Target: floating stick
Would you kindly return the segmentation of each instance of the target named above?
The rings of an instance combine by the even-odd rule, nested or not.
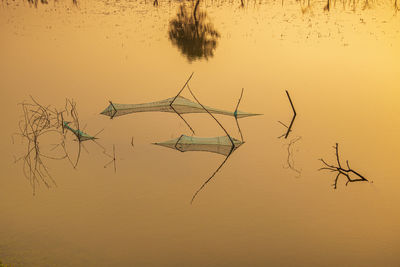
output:
[[[285,140],[287,138],[291,130],[292,126],[297,114],[294,107],[291,99],[289,94],[287,90],[286,89],[286,93],[290,102],[294,115],[293,114],[292,120],[288,128],[287,132],[285,136]]]

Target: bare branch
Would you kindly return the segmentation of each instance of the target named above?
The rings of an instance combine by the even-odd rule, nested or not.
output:
[[[293,125],[295,119],[297,115],[296,111],[294,107],[293,103],[287,90],[285,90],[291,106],[294,114],[293,115],[292,119],[289,126],[287,126],[279,120],[278,123],[282,124],[287,130],[285,134],[283,134],[277,138],[282,138],[284,136],[286,140],[288,136],[291,131],[291,129]]]
[[[24,175],[32,186],[33,194],[36,192],[36,186],[43,184],[48,188],[56,185],[56,183],[46,166],[46,160],[59,160],[68,159],[72,166],[76,167],[79,161],[81,146],[81,141],[90,140],[90,136],[81,131],[78,114],[76,108],[76,103],[72,100],[66,99],[64,110],[60,111],[48,105],[46,106],[41,104],[30,95],[30,103],[24,102],[20,103],[23,114],[22,118],[18,123],[19,132],[13,135],[22,137],[22,144],[26,144],[26,151],[16,162],[22,161],[22,165]],[[67,150],[65,142],[67,131],[64,130],[67,129],[73,133],[77,139],[78,143],[78,155],[76,160],[72,160]],[[59,135],[60,139],[59,143],[55,144],[45,153],[42,152],[41,140],[47,137],[48,133],[54,133]],[[70,121],[69,123],[64,120],[64,114]],[[76,129],[69,127],[70,122]]]
[[[337,162],[337,166],[328,164],[327,162],[322,159],[319,160],[327,167],[323,167],[318,170],[328,170],[332,172],[337,172],[337,175],[334,181],[333,188],[336,189],[337,187],[337,183],[340,176],[341,175],[347,178],[346,185],[347,187],[348,183],[354,182],[367,181],[368,181],[366,178],[356,171],[350,168],[348,160],[346,160],[347,169],[342,168],[340,161],[338,149],[338,143],[334,146],[335,150],[335,153]]]
[[[188,84],[192,77],[194,73],[194,71],[189,77],[183,86],[178,93],[171,102],[170,105],[170,106],[173,110],[185,123],[189,128],[194,135],[195,133],[195,131],[194,130],[187,121],[183,118],[181,114],[177,112],[175,108],[174,109],[173,104],[177,98]]]
[[[291,122],[288,128],[287,132],[285,136],[285,138],[287,138],[290,132],[295,119],[297,114],[294,107],[291,99],[289,94],[287,90],[286,89],[286,93],[290,102],[292,109],[294,114]]]

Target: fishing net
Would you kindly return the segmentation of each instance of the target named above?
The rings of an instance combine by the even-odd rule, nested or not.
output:
[[[193,151],[198,151],[211,152],[227,156],[232,152],[245,142],[232,138],[234,145],[233,151],[232,149],[232,143],[228,136],[211,137],[207,138],[203,137],[198,137],[182,135],[180,137],[175,139],[169,140],[164,142],[156,143],[154,144],[178,150],[182,152]]]
[[[110,102],[110,104],[101,114],[108,116],[111,118],[128,114],[140,112],[166,112],[182,114],[195,113],[207,113],[207,111],[199,104],[181,96],[173,97],[161,101],[138,104],[119,104]],[[261,114],[256,114],[239,111],[233,112],[214,108],[205,106],[208,111],[214,114],[218,114],[242,118],[252,116],[259,115]]]

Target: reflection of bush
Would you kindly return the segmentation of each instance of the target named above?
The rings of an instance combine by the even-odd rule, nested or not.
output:
[[[39,0],[27,0],[28,2],[28,3],[32,4],[36,7],[38,6]],[[48,0],[40,0],[40,3],[43,4],[48,4]],[[76,2],[79,0],[72,0],[72,3],[75,5],[79,4]],[[53,1],[55,2],[58,0]],[[0,266],[1,267],[1,264]]]
[[[169,34],[169,38],[173,44],[177,46],[190,62],[191,61],[203,58],[207,59],[213,56],[214,51],[216,48],[218,39],[220,35],[211,22],[207,21],[207,13],[199,10],[198,9],[195,15],[183,5],[181,5],[180,9],[175,18],[170,21]]]

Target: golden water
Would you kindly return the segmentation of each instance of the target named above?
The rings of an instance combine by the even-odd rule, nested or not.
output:
[[[12,266],[400,266],[400,176],[398,171],[400,144],[400,14],[396,14],[392,2],[371,2],[370,7],[363,9],[363,2],[357,2],[356,9],[339,1],[327,12],[323,10],[325,2],[302,3],[291,1],[249,1],[240,6],[240,1],[202,1],[199,6],[205,25],[218,32],[214,43],[187,45],[188,50],[196,46],[207,49],[192,51],[196,56],[170,40],[170,21],[177,19],[181,2],[160,2],[156,8],[151,1],[82,1],[76,6],[66,0],[35,7],[27,2],[3,0],[0,4],[0,84],[2,110],[0,200],[0,260]],[[265,115],[241,119],[240,123],[246,143],[235,151],[222,169],[190,205],[191,196],[225,158],[221,155],[199,152],[182,153],[150,144],[191,133],[177,115],[166,113],[141,113],[128,115],[111,120],[99,114],[111,100],[117,103],[145,103],[173,97],[193,71],[191,87],[201,101],[209,106],[233,111],[242,87],[246,89],[239,109]],[[117,172],[103,166],[109,161],[96,144],[87,142],[76,170],[66,161],[46,161],[47,166],[57,183],[56,188],[39,187],[34,197],[28,181],[24,177],[21,163],[14,164],[14,157],[21,156],[26,146],[17,138],[12,142],[11,135],[17,131],[22,112],[18,103],[29,100],[29,94],[42,104],[62,107],[66,98],[74,98],[86,132],[93,134],[104,128],[98,141],[109,150],[115,145],[117,157]],[[319,158],[335,163],[334,145],[337,141],[342,159],[373,182],[350,183],[346,188],[344,177],[340,178],[337,190],[331,188],[336,174],[317,170],[322,166]],[[225,134],[208,115],[183,115],[196,130],[197,136],[219,136]],[[289,91],[298,114],[288,139],[277,139],[286,129],[276,121],[290,122],[292,113],[285,91]],[[300,175],[287,167],[287,144],[296,137],[302,137],[294,144],[292,156]],[[233,118],[217,117],[235,138],[239,137]],[[187,1],[186,8],[190,11],[195,4]]]

